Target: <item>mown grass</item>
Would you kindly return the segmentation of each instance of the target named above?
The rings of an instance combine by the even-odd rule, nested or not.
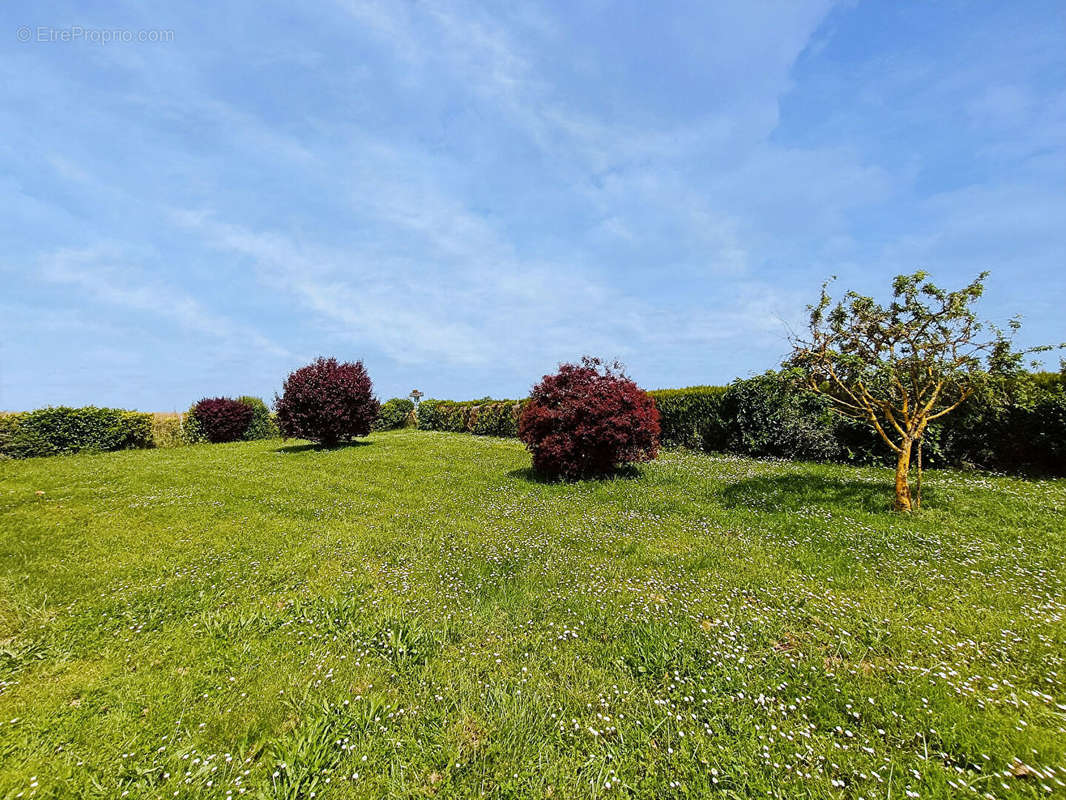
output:
[[[527,454],[514,441],[402,430],[372,436],[363,444],[329,451],[272,441],[0,462],[0,797],[673,797],[1031,797],[1063,794],[1066,781],[1066,532],[1066,484],[944,472],[930,476],[924,511],[909,518],[891,514],[888,472],[839,466],[760,462],[675,452],[614,481],[551,485],[530,479]]]

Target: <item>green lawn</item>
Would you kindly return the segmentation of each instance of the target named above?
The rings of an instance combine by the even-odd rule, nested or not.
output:
[[[41,797],[655,797],[1066,797],[1066,481],[1035,482],[954,472],[930,473],[925,510],[911,518],[892,515],[889,471],[668,453],[632,475],[607,482],[550,485],[529,479],[527,453],[514,441],[410,431],[374,435],[359,445],[326,452],[274,441],[0,462],[0,798]]]

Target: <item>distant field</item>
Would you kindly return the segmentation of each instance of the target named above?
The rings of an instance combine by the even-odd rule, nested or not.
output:
[[[670,452],[625,478],[568,485],[531,481],[528,456],[515,440],[399,430],[333,452],[273,441],[0,462],[0,797],[199,798],[254,797],[781,797],[854,798],[1066,796],[1066,481],[1030,481],[945,471],[930,475],[924,511],[912,517],[893,515],[887,470],[749,460]]]

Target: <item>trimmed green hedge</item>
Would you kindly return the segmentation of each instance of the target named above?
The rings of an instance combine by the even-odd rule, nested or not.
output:
[[[735,381],[722,396],[715,416],[707,425],[702,449],[754,456],[871,464],[894,464],[894,454],[869,425],[832,412],[825,398],[791,386],[780,373],[769,372],[755,378]],[[1003,472],[1066,475],[1066,386],[1061,376],[1050,373],[1022,375],[998,397],[972,397],[957,410],[930,426],[923,441],[924,465],[983,469]]]
[[[13,458],[46,456],[87,451],[100,452],[153,447],[153,418],[151,414],[117,409],[89,407],[78,408],[62,407],[50,407],[29,412],[0,415],[0,454]]]
[[[735,381],[728,386],[706,386],[650,391],[660,412],[661,444],[751,456],[871,464],[894,464],[893,453],[869,425],[833,413],[826,398],[794,387],[779,373],[771,371],[752,378]],[[925,466],[951,466],[1017,473],[1066,474],[1066,377],[1057,373],[1022,375],[1004,399],[974,398],[927,430],[923,448]],[[523,401],[497,401],[489,399],[461,402],[428,399],[418,407],[418,424],[421,429],[514,437]]]
[[[419,429],[514,437],[518,434],[518,418],[525,401],[484,399],[470,401],[424,400],[419,404],[417,415]],[[660,412],[661,442],[667,446],[701,447],[706,427],[717,423],[717,408],[727,387],[704,386],[650,392]]]
[[[186,445],[182,425],[181,415],[170,416],[154,415],[153,426],[153,446],[157,448],[170,448]]]
[[[417,417],[419,429],[455,432],[460,432],[503,437],[518,437],[518,420],[524,401],[485,399],[461,402],[431,399],[423,400],[418,407]]]
[[[391,398],[381,406],[378,418],[373,424],[372,429],[378,431],[398,429],[409,425],[415,406],[412,400],[405,398]]]
[[[660,413],[661,444],[753,456],[860,463],[889,463],[893,454],[868,425],[833,414],[824,398],[793,388],[780,373],[771,372],[728,385],[651,391]],[[1059,373],[1037,373],[1020,377],[999,399],[975,397],[927,431],[923,448],[927,466],[961,466],[1008,472],[1066,473],[1066,376]],[[181,424],[176,418],[152,421],[154,415],[117,409],[52,407],[24,413],[0,414],[0,457],[20,458],[86,451],[108,451],[204,441],[194,414],[186,414]],[[422,429],[516,438],[523,401],[483,399],[462,402],[428,399],[417,406],[417,425]],[[253,417],[243,440],[273,438],[279,434],[273,416],[260,397],[238,398],[253,408]],[[394,398],[385,403],[374,429],[385,430],[408,424],[415,406],[409,399]]]
[[[691,448],[701,448],[709,430],[721,427],[721,401],[728,387],[718,386],[697,386],[686,388],[657,390],[649,392],[655,401],[660,417],[660,443],[665,446],[679,446]]]
[[[1039,373],[1025,377],[1011,387],[1004,398],[991,402],[984,398],[976,397],[970,399],[933,429],[933,452],[943,463],[1008,472],[1035,472],[1066,475],[1066,387],[1062,376],[1051,373]]]

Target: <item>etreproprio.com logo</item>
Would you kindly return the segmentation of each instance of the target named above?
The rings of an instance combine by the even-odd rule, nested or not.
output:
[[[154,42],[172,42],[174,38],[174,31],[170,29],[148,29],[102,28],[74,25],[65,27],[53,26],[22,26],[17,29],[16,37],[19,42],[30,43],[65,43],[86,42],[96,44]]]

